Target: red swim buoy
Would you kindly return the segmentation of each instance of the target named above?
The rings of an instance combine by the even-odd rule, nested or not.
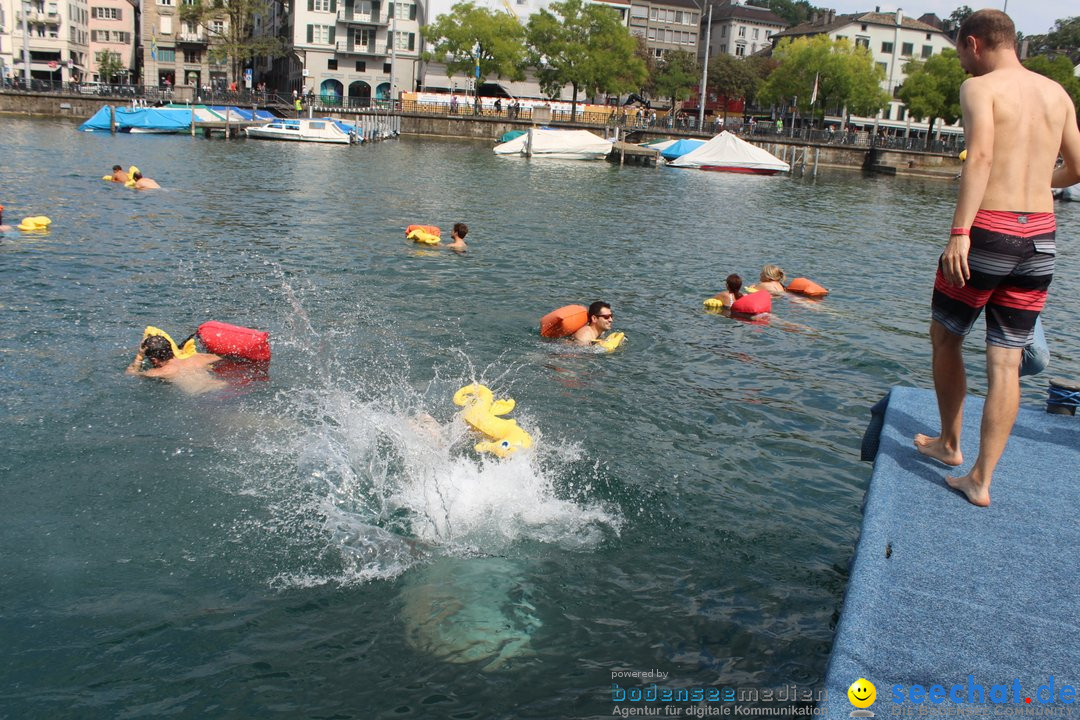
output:
[[[435,226],[431,226],[416,224],[406,227],[405,236],[408,238],[414,230],[419,230],[428,233],[437,237],[441,237],[441,231],[439,227]]]
[[[811,297],[823,297],[827,295],[829,291],[816,283],[806,278],[799,277],[792,280],[789,284],[786,289],[790,292],[796,293]]]
[[[256,362],[267,362],[272,358],[269,342],[269,333],[216,321],[208,321],[199,326],[197,333],[204,346],[212,353],[224,356],[237,357]]]
[[[771,293],[760,289],[759,291],[742,296],[735,300],[730,309],[733,313],[739,313],[750,315],[771,312]]]
[[[588,323],[588,309],[581,305],[567,305],[549,313],[540,320],[540,333],[543,337],[554,338],[561,338],[573,334]]]

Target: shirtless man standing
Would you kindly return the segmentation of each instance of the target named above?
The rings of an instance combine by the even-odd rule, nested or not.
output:
[[[956,48],[962,65],[971,76],[961,87],[960,96],[968,154],[960,184],[950,237],[939,262],[933,296],[931,329],[933,373],[941,423],[941,436],[915,435],[914,442],[919,452],[952,467],[963,463],[960,445],[963,402],[967,393],[961,342],[985,306],[986,310],[986,354],[988,387],[981,425],[979,454],[968,475],[946,478],[946,482],[976,506],[989,506],[992,475],[1006,445],[1018,411],[1021,350],[1032,341],[1034,325],[1042,309],[1053,274],[1055,254],[1055,225],[1051,188],[1080,182],[1080,139],[1075,108],[1060,84],[1024,68],[1016,56],[1014,23],[998,10],[979,10],[961,24]],[[1060,152],[1065,165],[1054,170]]]

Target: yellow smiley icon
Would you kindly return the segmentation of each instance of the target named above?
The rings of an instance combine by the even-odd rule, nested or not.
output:
[[[860,678],[848,688],[848,696],[850,701],[855,708],[865,709],[872,705],[876,699],[876,688],[872,683],[863,678]]]

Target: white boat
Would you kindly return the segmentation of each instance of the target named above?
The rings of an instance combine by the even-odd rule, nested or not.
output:
[[[533,128],[528,133],[496,146],[494,152],[500,155],[523,155],[541,158],[553,158],[583,160],[605,159],[611,150],[612,142],[585,130],[559,130],[548,128]]]
[[[671,167],[693,168],[712,171],[771,175],[780,172],[787,172],[791,169],[788,164],[770,153],[743,140],[726,131],[721,133],[699,147],[666,164]]]
[[[1063,188],[1054,188],[1053,193],[1054,197],[1061,200],[1068,201],[1080,202],[1080,183]]]
[[[263,139],[326,143],[349,144],[353,141],[351,135],[340,127],[333,119],[326,118],[320,119],[300,118],[296,119],[281,119],[275,120],[266,125],[249,127],[245,129],[246,137]]]

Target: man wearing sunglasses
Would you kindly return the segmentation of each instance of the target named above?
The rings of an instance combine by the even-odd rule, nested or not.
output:
[[[603,334],[611,330],[613,321],[613,313],[609,304],[602,301],[595,301],[588,308],[588,323],[574,333],[573,339],[576,344],[583,345],[588,345],[600,339]]]

